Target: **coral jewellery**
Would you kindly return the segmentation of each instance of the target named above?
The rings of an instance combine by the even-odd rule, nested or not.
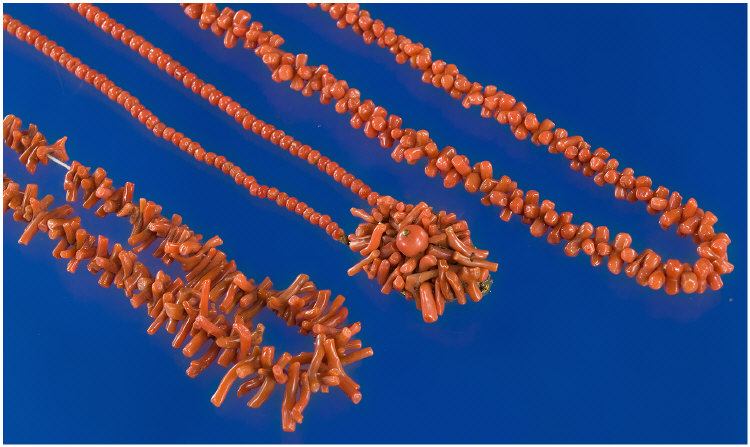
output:
[[[235,384],[237,397],[253,393],[246,405],[255,409],[268,400],[277,385],[283,386],[281,422],[284,431],[294,431],[313,395],[338,388],[355,404],[361,401],[360,385],[350,376],[350,365],[374,354],[355,336],[363,329],[360,322],[350,323],[344,297],[316,287],[307,275],[300,273],[288,287],[277,290],[269,278],[256,283],[218,248],[223,242],[218,236],[205,240],[182,222],[181,215],[163,216],[161,205],[135,196],[133,182],[116,187],[103,168],[92,169],[67,158],[64,136],[51,145],[34,124],[23,130],[20,118],[8,114],[3,121],[3,139],[31,175],[51,161],[67,169],[63,184],[67,202],[80,204],[102,218],[112,214],[127,219],[133,229],[124,244],[86,231],[69,203],[54,208],[51,194],[40,198],[38,185],[17,183],[3,174],[3,213],[12,210],[13,219],[25,225],[18,242],[27,245],[40,232],[58,241],[52,256],[67,260],[67,271],[74,273],[82,266],[99,277],[99,286],[121,288],[134,308],[144,307],[152,321],[147,332],[154,335],[161,327],[174,336],[172,345],[192,360],[186,374],[193,378],[215,363],[226,369],[211,402],[219,407]],[[183,3],[184,14],[220,38],[228,49],[240,44],[260,58],[275,81],[331,107],[354,127],[390,150],[394,162],[422,163],[425,176],[441,178],[445,189],[461,185],[471,194],[481,193],[481,203],[495,208],[504,222],[518,215],[534,237],[545,237],[550,244],[562,244],[566,256],[589,255],[593,267],[605,264],[612,274],[623,272],[643,286],[673,294],[721,289],[723,276],[734,271],[727,254],[730,237],[713,229],[719,218],[696,202],[624,167],[604,147],[593,149],[589,143],[529,111],[525,104],[496,86],[470,81],[454,64],[434,58],[428,47],[397,33],[357,4],[308,4],[328,14],[339,28],[351,30],[367,44],[376,44],[393,54],[398,64],[409,63],[425,83],[442,90],[466,108],[476,108],[481,116],[508,126],[518,140],[526,139],[568,159],[570,167],[602,186],[612,185],[615,199],[644,204],[647,212],[658,216],[662,229],[676,228],[677,236],[690,238],[697,246],[698,259],[693,263],[664,258],[649,248],[637,251],[628,232],[611,235],[607,226],[573,222],[573,212],[557,210],[554,202],[542,199],[538,191],[521,189],[508,175],[499,175],[488,160],[473,163],[453,146],[437,144],[426,129],[408,128],[403,119],[379,106],[321,64],[309,65],[308,54],[283,51],[284,39],[251,18],[251,13],[209,3]],[[436,209],[424,202],[409,204],[379,193],[329,157],[253,114],[248,108],[94,5],[69,4],[81,17],[150,62],[174,80],[233,118],[237,125],[324,173],[367,204],[349,211],[362,222],[349,234],[336,222],[297,197],[263,183],[231,161],[163,122],[133,95],[36,30],[4,13],[2,29],[39,51],[118,104],[158,138],[168,141],[197,161],[220,170],[253,197],[270,200],[322,230],[361,256],[347,274],[365,273],[385,295],[395,291],[414,301],[424,321],[433,324],[445,311],[446,303],[479,301],[489,292],[498,264],[490,260],[489,252],[474,245],[468,223],[451,212]],[[258,322],[261,310],[268,309],[301,334],[313,338],[311,351],[277,354],[275,347],[263,343],[264,325]],[[148,249],[167,266],[176,264],[183,272],[171,276],[159,269],[155,274],[137,259]]]

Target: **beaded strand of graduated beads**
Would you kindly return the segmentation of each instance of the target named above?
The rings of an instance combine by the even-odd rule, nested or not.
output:
[[[321,228],[334,239],[344,241],[345,232],[327,215],[321,214],[305,203],[275,187],[271,187],[261,184],[251,175],[246,174],[239,166],[227,160],[225,156],[206,151],[200,144],[173,128],[168,126],[149,110],[133,95],[119,87],[104,74],[94,70],[50,39],[7,14],[3,14],[3,30],[30,44],[65,68],[79,78],[92,85],[112,100],[123,106],[135,118],[149,129],[153,131],[154,135],[169,141],[201,162],[214,167],[233,178],[236,183],[246,188],[253,196],[275,201],[277,205],[301,216],[307,221]],[[227,100],[219,106],[227,107]]]
[[[207,83],[171,56],[113,18],[96,6],[85,3],[72,3],[68,5],[87,20],[109,35],[145,58],[196,94],[207,100],[211,104],[218,107],[241,124],[245,130],[249,130],[283,149],[317,167],[360,198],[367,201],[371,206],[375,205],[380,195],[369,186],[332,160],[299,141],[279,128],[258,118],[238,102],[216,88],[213,84]],[[300,64],[304,65],[304,61],[300,60]]]

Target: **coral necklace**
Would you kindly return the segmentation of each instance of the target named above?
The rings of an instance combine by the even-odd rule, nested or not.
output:
[[[692,264],[674,259],[663,261],[661,256],[649,248],[639,252],[631,247],[632,239],[628,233],[618,233],[611,242],[609,228],[588,223],[574,224],[572,212],[558,212],[553,201],[541,200],[537,190],[522,191],[507,175],[495,179],[492,165],[488,160],[473,164],[452,146],[439,147],[427,131],[404,127],[401,118],[362,98],[360,91],[334,76],[325,65],[308,65],[306,55],[287,52],[280,49],[285,39],[269,31],[260,32],[264,26],[256,21],[250,23],[250,12],[225,8],[220,11],[214,3],[182,5],[186,15],[198,21],[199,26],[223,37],[225,47],[233,47],[240,40],[266,64],[276,82],[290,82],[289,87],[307,96],[319,91],[321,104],[333,104],[337,113],[349,113],[352,127],[362,129],[367,137],[378,139],[384,148],[394,147],[391,156],[397,163],[405,159],[410,165],[426,158],[425,174],[431,177],[440,175],[447,189],[462,183],[469,193],[483,192],[482,204],[500,207],[500,218],[507,222],[516,214],[529,228],[534,237],[547,236],[548,243],[555,244],[565,241],[564,254],[573,257],[584,251],[595,267],[605,263],[614,275],[623,271],[642,285],[656,290],[663,288],[667,294],[703,292],[708,288],[718,290],[723,286],[722,275],[732,272],[734,266],[728,262],[727,248],[731,241],[727,234],[713,231],[718,218],[711,212],[702,210],[692,197],[684,203],[681,195],[662,186],[653,188],[650,177],[636,175],[631,167],[618,171],[619,162],[603,148],[594,149],[579,136],[571,136],[548,120],[541,121],[520,101],[490,85],[485,87],[460,75],[455,65],[439,60],[433,61],[430,50],[399,35],[354,4],[321,4],[321,9],[328,11],[341,27],[351,26],[368,43],[375,42],[393,53],[399,63],[409,61],[413,67],[422,71],[422,79],[444,89],[466,107],[481,106],[481,116],[495,118],[500,124],[509,124],[518,139],[529,137],[536,144],[546,144],[551,153],[562,153],[569,159],[571,168],[593,177],[598,186],[613,185],[615,198],[645,203],[647,212],[661,215],[659,222],[664,230],[676,225],[678,236],[691,238],[696,245],[699,259]]]
[[[117,188],[102,168],[93,170],[74,161],[68,166],[64,137],[51,145],[33,123],[28,129],[21,129],[21,120],[10,114],[3,121],[3,140],[6,145],[17,152],[30,173],[35,173],[38,163],[55,162],[67,168],[64,185],[67,202],[81,202],[84,208],[96,208],[95,215],[102,218],[112,214],[129,220],[132,230],[127,242],[129,250],[103,236],[94,236],[81,227],[81,218],[72,216],[73,208],[67,204],[51,210],[52,195],[37,199],[37,185],[22,187],[3,175],[3,212],[14,210],[13,219],[27,224],[18,242],[27,245],[37,233],[42,232],[59,241],[52,253],[55,258],[68,259],[67,270],[73,274],[81,266],[99,277],[98,285],[107,288],[113,285],[123,290],[134,308],[145,307],[153,322],[147,330],[150,335],[162,328],[174,336],[172,347],[181,348],[187,358],[202,351],[203,355],[191,362],[186,374],[193,378],[215,363],[228,369],[211,401],[216,407],[222,404],[234,382],[244,378],[237,392],[238,397],[257,389],[247,406],[257,408],[269,398],[276,385],[286,384],[281,411],[283,430],[293,431],[313,393],[328,391],[329,386],[339,387],[356,405],[362,397],[359,386],[346,372],[345,366],[372,355],[372,348],[362,348],[362,341],[352,338],[362,329],[359,322],[347,324],[348,311],[341,295],[331,301],[331,290],[318,290],[307,275],[300,274],[287,289],[276,291],[269,277],[257,284],[246,277],[219,247],[223,241],[217,236],[204,241],[175,214],[170,219],[161,215],[161,206],[145,199],[135,200],[133,183]],[[315,337],[314,350],[293,355],[285,352],[276,357],[274,346],[261,344],[265,327],[252,322],[263,308],[269,309],[304,335]],[[166,265],[176,262],[185,273],[172,278],[160,269],[155,275],[137,258],[152,245],[158,245],[152,254]]]

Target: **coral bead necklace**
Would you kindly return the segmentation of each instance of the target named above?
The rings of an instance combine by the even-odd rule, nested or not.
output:
[[[592,177],[598,186],[613,185],[615,198],[646,204],[646,212],[660,215],[659,224],[664,230],[675,227],[678,236],[690,238],[697,246],[698,259],[693,263],[673,259],[665,260],[652,249],[634,250],[630,234],[618,233],[612,240],[608,227],[573,223],[573,213],[556,211],[554,202],[540,199],[540,194],[533,190],[524,191],[507,176],[497,177],[489,160],[473,164],[452,146],[440,147],[425,129],[405,128],[402,119],[362,96],[361,92],[333,75],[326,65],[309,65],[306,55],[281,50],[284,38],[264,28],[259,21],[250,22],[250,13],[243,10],[235,11],[227,7],[221,10],[213,3],[182,4],[186,15],[198,21],[200,28],[223,37],[225,47],[232,47],[244,39],[244,47],[252,50],[270,70],[272,79],[278,82],[289,82],[289,87],[308,97],[318,92],[322,104],[333,104],[337,113],[350,115],[350,126],[362,129],[367,137],[378,139],[383,148],[393,148],[391,156],[397,163],[406,160],[410,165],[426,159],[424,171],[428,177],[442,176],[444,187],[449,188],[462,184],[468,193],[481,192],[483,205],[500,207],[499,217],[506,222],[517,215],[535,237],[546,236],[550,244],[564,243],[564,253],[572,258],[583,252],[590,257],[592,266],[606,264],[611,273],[618,274],[623,271],[642,285],[655,290],[664,289],[667,294],[704,292],[708,289],[719,290],[723,284],[721,276],[732,272],[734,266],[728,261],[727,248],[731,241],[728,235],[713,230],[718,219],[714,214],[699,207],[695,199],[684,201],[682,195],[663,186],[653,187],[650,177],[636,175],[632,168],[618,170],[619,164],[604,147],[594,150],[581,136],[572,136],[549,120],[540,120],[521,102],[492,85],[484,87],[460,74],[455,65],[433,59],[429,49],[402,36],[398,36],[380,20],[374,20],[356,4],[320,4],[342,28],[350,26],[368,43],[375,43],[393,53],[400,64],[409,61],[412,67],[421,71],[423,81],[443,89],[465,107],[480,106],[480,115],[508,125],[519,140],[529,137],[533,143],[547,145],[550,153],[560,153],[570,160],[570,167]]]

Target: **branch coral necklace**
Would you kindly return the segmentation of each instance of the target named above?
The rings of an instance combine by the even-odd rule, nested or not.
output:
[[[466,295],[478,302],[489,289],[489,272],[497,270],[497,265],[487,260],[488,252],[474,248],[466,221],[458,221],[455,214],[442,211],[436,213],[424,202],[414,205],[403,203],[389,196],[381,196],[335,163],[272,126],[257,119],[238,103],[203,81],[168,55],[91,5],[81,4],[73,7],[134,50],[235,118],[245,129],[249,129],[325,171],[337,181],[374,207],[371,212],[353,208],[352,213],[364,221],[348,239],[351,249],[365,257],[347,272],[351,275],[364,271],[381,285],[383,294],[395,290],[403,293],[407,299],[413,299],[425,322],[434,322],[444,311],[445,303],[453,301],[466,304]],[[303,202],[275,188],[261,184],[223,156],[207,151],[197,142],[163,123],[135,97],[112,82],[107,76],[92,69],[54,42],[8,15],[3,15],[4,30],[30,44],[120,104],[157,136],[170,141],[197,160],[216,167],[247,189],[254,196],[271,200],[322,228],[334,239],[340,240],[345,232],[327,215],[322,215]]]
[[[588,223],[574,224],[572,212],[558,212],[553,201],[541,200],[538,191],[523,191],[507,176],[494,178],[492,165],[488,161],[472,164],[452,146],[439,147],[427,131],[403,127],[402,119],[369,100],[362,100],[361,93],[333,75],[325,65],[308,65],[306,55],[282,51],[283,38],[267,30],[257,21],[250,23],[250,12],[225,8],[220,12],[215,4],[181,4],[188,16],[199,21],[199,26],[223,37],[225,47],[233,47],[240,40],[267,64],[276,82],[290,81],[289,87],[307,96],[319,91],[321,104],[333,103],[337,113],[349,113],[352,127],[362,129],[368,138],[378,138],[384,149],[395,146],[391,155],[394,160],[414,164],[423,158],[428,160],[423,172],[430,177],[441,176],[445,187],[449,189],[461,183],[472,194],[482,191],[482,204],[500,207],[500,218],[507,222],[516,214],[536,238],[547,234],[548,243],[555,244],[565,241],[564,254],[573,257],[582,252],[591,257],[592,266],[602,265],[606,256],[607,267],[614,275],[623,271],[642,285],[657,290],[663,287],[668,294],[703,292],[708,288],[719,290],[723,284],[721,276],[734,270],[726,251],[731,239],[726,233],[716,233],[713,228],[718,219],[714,214],[699,207],[695,199],[684,201],[681,195],[662,186],[653,188],[650,177],[637,176],[631,167],[618,171],[619,162],[603,148],[594,149],[579,136],[570,136],[547,119],[541,121],[520,101],[490,85],[485,87],[460,75],[456,66],[439,60],[433,61],[430,50],[399,35],[354,4],[320,4],[342,28],[350,25],[368,43],[376,42],[393,53],[399,63],[410,62],[413,67],[422,71],[422,80],[444,89],[466,107],[481,106],[481,115],[486,118],[492,117],[502,124],[510,124],[516,138],[523,139],[529,136],[534,144],[546,144],[550,153],[563,153],[570,161],[571,168],[593,178],[599,186],[614,185],[615,198],[644,203],[649,214],[661,214],[659,222],[664,230],[676,225],[678,236],[689,236],[698,246],[699,259],[692,264],[674,259],[663,261],[661,256],[649,248],[639,252],[631,247],[632,239],[628,233],[618,233],[610,243],[609,228]]]
[[[91,235],[81,227],[81,218],[73,215],[73,208],[68,204],[50,209],[54,199],[51,195],[38,200],[36,184],[23,187],[3,175],[3,213],[14,209],[13,219],[27,224],[18,242],[27,245],[40,230],[59,242],[52,252],[55,258],[68,259],[67,270],[72,274],[83,264],[90,273],[99,275],[99,285],[106,288],[114,285],[123,290],[135,309],[144,305],[153,321],[147,332],[153,334],[163,327],[174,336],[172,347],[181,348],[185,357],[193,357],[203,349],[204,355],[190,363],[187,375],[194,378],[215,362],[228,369],[210,402],[220,407],[236,379],[245,379],[237,389],[238,397],[258,389],[247,405],[256,409],[268,399],[276,384],[286,384],[282,406],[282,426],[285,431],[293,431],[313,393],[337,386],[356,404],[361,400],[360,386],[346,374],[344,366],[372,355],[372,348],[362,348],[362,341],[351,338],[361,330],[360,322],[346,324],[348,312],[342,295],[331,301],[331,290],[317,290],[307,275],[300,274],[287,289],[277,291],[268,277],[258,284],[245,276],[217,247],[223,243],[218,236],[205,241],[188,227],[176,213],[170,220],[161,215],[161,206],[145,199],[135,200],[133,183],[116,188],[103,169],[92,170],[74,160],[68,167],[64,137],[51,146],[33,123],[27,130],[21,130],[21,120],[10,114],[3,121],[3,143],[21,155],[20,160],[33,175],[39,162],[46,165],[51,160],[67,168],[64,185],[67,202],[81,202],[85,209],[97,207],[94,215],[102,217],[112,214],[129,220],[133,230],[126,243],[133,248],[126,251],[120,243],[111,244],[107,237]],[[290,325],[297,326],[300,333],[315,337],[314,350],[295,355],[285,352],[276,358],[274,347],[261,345],[265,326],[251,322],[263,308],[268,308]],[[161,270],[153,275],[137,256],[153,244],[159,244],[153,254],[168,266],[175,260],[186,274],[173,279]]]

